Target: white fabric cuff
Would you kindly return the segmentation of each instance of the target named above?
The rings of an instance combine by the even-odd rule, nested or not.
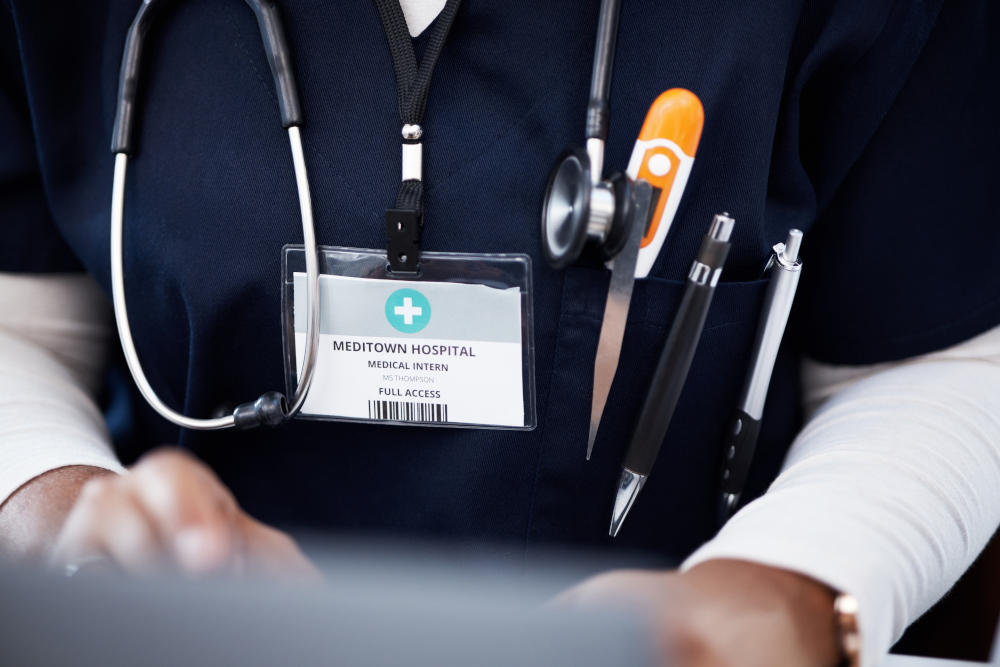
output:
[[[89,393],[99,377],[105,337],[103,296],[89,278],[31,277],[0,275],[0,384],[0,504],[20,487],[41,474],[61,467],[81,465],[97,467],[121,473],[124,469],[114,454],[104,420]]]
[[[838,393],[822,407],[793,444],[782,472],[766,494],[739,511],[716,537],[691,556],[683,565],[684,570],[711,559],[740,559],[796,571],[858,598],[864,667],[875,667],[906,628],[946,593],[985,546],[1000,522],[1000,363],[983,357],[961,361],[937,360],[921,364],[910,363],[864,379]]]

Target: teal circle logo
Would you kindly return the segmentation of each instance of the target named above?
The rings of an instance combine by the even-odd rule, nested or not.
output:
[[[386,301],[385,312],[387,320],[393,327],[401,332],[409,334],[418,332],[425,328],[431,319],[431,307],[429,302],[423,294],[413,289],[405,288],[393,292]]]

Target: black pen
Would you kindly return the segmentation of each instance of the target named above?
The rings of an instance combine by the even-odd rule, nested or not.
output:
[[[799,280],[801,265],[798,255],[803,233],[795,228],[788,232],[786,242],[777,244],[767,266],[772,271],[758,325],[749,369],[740,400],[730,420],[722,455],[719,475],[720,493],[718,517],[720,527],[726,523],[738,505],[750,467],[759,433],[763,410],[774,365],[789,316]]]
[[[662,352],[624,458],[609,534],[616,537],[627,514],[650,474],[670,423],[693,359],[718,280],[730,248],[729,240],[735,221],[726,214],[715,215],[708,232],[702,242],[688,275],[685,292]]]

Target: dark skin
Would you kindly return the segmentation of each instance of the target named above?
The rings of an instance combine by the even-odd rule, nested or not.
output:
[[[8,560],[46,562],[58,569],[99,555],[130,574],[142,575],[174,570],[188,576],[225,573],[236,577],[253,576],[285,581],[316,581],[320,575],[288,536],[247,516],[209,468],[181,450],[164,448],[145,456],[125,477],[89,467],[68,467],[46,473],[19,488],[0,508],[0,557]],[[833,617],[834,592],[825,585],[794,572],[738,560],[712,560],[683,573],[660,571],[613,571],[594,577],[563,593],[553,604],[575,608],[618,607],[641,611],[650,625],[663,665],[687,667],[831,667],[839,661]]]
[[[83,485],[91,479],[113,474],[106,470],[85,466],[71,466],[50,471],[24,484],[0,506],[0,559],[17,562],[33,562],[43,560],[52,552],[56,538],[76,500]]]
[[[0,553],[13,561],[42,562],[59,571],[70,564],[92,564],[101,567],[111,566],[136,576],[173,572],[187,576],[224,575],[261,578],[277,581],[316,581],[322,577],[288,535],[263,524],[243,512],[231,494],[208,467],[180,449],[162,448],[145,455],[125,476],[87,467],[62,468],[45,474],[24,485],[0,507]]]
[[[755,667],[832,666],[839,662],[833,614],[834,592],[825,585],[797,573],[744,561],[719,559],[702,563],[686,572],[618,571],[603,574],[586,581],[561,595],[557,602],[579,608],[614,607],[641,609],[651,625],[662,664],[690,667]]]

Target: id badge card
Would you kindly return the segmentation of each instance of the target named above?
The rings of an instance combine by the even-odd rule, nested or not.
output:
[[[315,374],[298,418],[319,420],[448,427],[531,430],[536,424],[530,257],[515,255],[421,252],[421,272],[403,277],[389,272],[385,251],[319,246],[320,275],[320,327]],[[282,250],[282,303],[285,374],[289,395],[293,395],[302,368],[307,322],[305,259],[304,247],[289,245]]]

